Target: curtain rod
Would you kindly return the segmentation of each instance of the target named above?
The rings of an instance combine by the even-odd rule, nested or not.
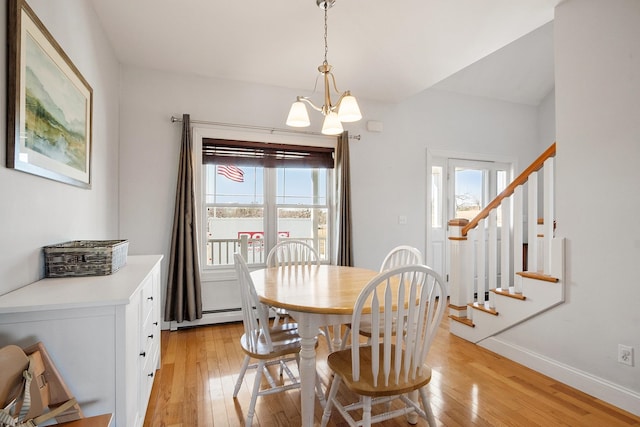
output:
[[[227,123],[209,121],[197,120],[190,120],[191,123],[213,125],[238,128],[258,130],[268,131],[271,133],[276,132],[280,132],[302,134],[312,135],[327,136],[322,134],[318,132],[293,130],[284,128],[275,128],[258,126]],[[171,115],[171,123],[182,122],[182,119]],[[361,140],[361,135],[351,135],[350,133],[349,139]]]

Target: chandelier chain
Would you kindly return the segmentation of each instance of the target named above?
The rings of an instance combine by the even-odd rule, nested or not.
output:
[[[325,4],[324,11],[324,60],[323,64],[326,65],[328,64],[327,58],[328,50],[328,40],[327,35],[328,27],[327,23],[328,9],[328,4]]]

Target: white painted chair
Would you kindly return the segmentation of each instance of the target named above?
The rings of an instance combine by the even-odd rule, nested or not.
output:
[[[267,267],[302,266],[319,265],[320,261],[317,251],[310,245],[302,240],[285,240],[280,242],[273,247],[267,255],[266,264]],[[286,321],[288,317],[287,310],[280,308],[274,308],[275,315],[274,324],[278,324],[281,320]]]
[[[401,245],[394,248],[387,254],[382,263],[380,268],[380,272],[391,269],[398,266],[417,264],[423,264],[423,259],[422,254],[418,248],[406,245]]]
[[[392,249],[384,258],[379,271],[382,272],[399,266],[421,264],[423,263],[423,259],[421,251],[414,247],[406,245],[401,245]],[[371,325],[369,325],[365,322],[362,322],[358,335],[366,337],[370,341],[371,333]],[[341,349],[345,349],[349,337],[351,325],[347,325],[341,341]],[[395,323],[394,325],[394,332],[395,330]]]
[[[322,426],[327,426],[334,405],[350,426],[369,426],[374,423],[415,412],[427,421],[431,427],[436,425],[425,387],[431,381],[431,369],[426,363],[427,355],[446,308],[446,301],[437,299],[437,295],[446,295],[443,281],[436,272],[424,265],[410,265],[397,267],[379,274],[367,284],[360,294],[355,304],[351,324],[358,330],[365,319],[372,327],[371,345],[362,346],[354,345],[349,349],[332,352],[326,361],[335,374],[323,413]],[[353,392],[359,395],[359,401],[344,405],[336,395],[342,383]],[[392,334],[393,321],[395,319],[404,319],[403,334]],[[421,403],[412,401],[407,394],[415,390],[419,391]],[[390,403],[399,398],[405,405],[394,410]],[[382,404],[383,412],[372,415],[372,407]],[[362,419],[357,421],[353,417],[362,409]]]
[[[235,267],[241,291],[243,323],[245,332],[241,338],[240,342],[245,355],[232,397],[236,398],[242,384],[244,376],[248,368],[257,368],[245,425],[251,426],[254,414],[257,397],[293,389],[300,388],[298,377],[291,371],[287,363],[293,361],[299,364],[299,353],[301,346],[298,325],[293,322],[269,327],[268,307],[260,302],[246,263],[240,253],[235,253],[234,257]],[[284,370],[287,375],[289,381],[280,381],[279,386],[274,380],[266,367],[279,364],[281,377]],[[269,388],[260,390],[263,374],[267,380]],[[318,387],[317,393],[324,405],[324,396]],[[252,358],[258,360],[258,364],[248,365]]]
[[[277,243],[270,251],[267,257],[266,263],[267,267],[300,266],[320,265],[320,259],[317,251],[312,246],[301,240],[289,239]]]
[[[290,239],[282,241],[272,248],[267,256],[266,263],[267,267],[306,267],[320,264],[320,259],[318,253],[312,246],[301,240]],[[281,321],[286,322],[289,316],[285,309],[274,307],[275,316],[273,322],[275,326]],[[320,332],[326,338],[329,351],[333,351],[333,345],[329,331],[327,326],[321,328]]]

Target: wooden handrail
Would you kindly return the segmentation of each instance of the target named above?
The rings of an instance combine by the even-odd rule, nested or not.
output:
[[[495,198],[470,221],[461,231],[461,236],[466,236],[469,231],[477,226],[481,220],[487,217],[491,210],[499,206],[502,200],[510,196],[520,184],[521,186],[527,181],[530,174],[539,170],[543,167],[545,161],[549,158],[555,156],[556,152],[556,144],[555,142],[550,146],[528,167]]]

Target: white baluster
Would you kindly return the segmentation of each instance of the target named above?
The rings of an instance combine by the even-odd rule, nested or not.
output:
[[[498,250],[497,237],[497,212],[495,208],[489,213],[488,222],[488,274],[488,289],[494,289],[498,287],[497,278],[498,255],[497,250]]]
[[[244,259],[248,261],[248,235],[243,233],[240,237],[240,252]]]
[[[523,220],[524,222],[523,213],[523,186],[519,186],[515,188],[512,198],[513,200],[513,237],[514,257],[513,264],[514,268],[513,281],[516,293],[521,293],[521,288],[519,285],[519,276],[514,273],[523,272]]]
[[[528,271],[535,272],[538,270],[538,241],[537,236],[538,200],[538,172],[533,172],[529,177],[528,184],[528,234]]]
[[[510,288],[510,269],[511,247],[510,231],[511,217],[511,198],[507,198],[502,201],[500,206],[502,222],[501,227],[501,234],[500,257],[501,258],[500,271],[501,279],[500,284],[501,288],[506,289]]]
[[[550,275],[553,268],[551,253],[552,253],[551,248],[554,235],[555,217],[555,211],[554,202],[555,198],[554,191],[554,169],[555,167],[554,158],[550,158],[545,161],[544,166],[544,226],[543,230],[544,240],[544,265],[543,272]]]
[[[471,231],[473,249],[473,266],[475,273],[474,281],[475,300],[473,293],[470,296],[473,301],[482,301],[480,293],[486,287],[486,253],[485,244],[486,238],[485,225],[485,221],[481,220],[476,228]]]

